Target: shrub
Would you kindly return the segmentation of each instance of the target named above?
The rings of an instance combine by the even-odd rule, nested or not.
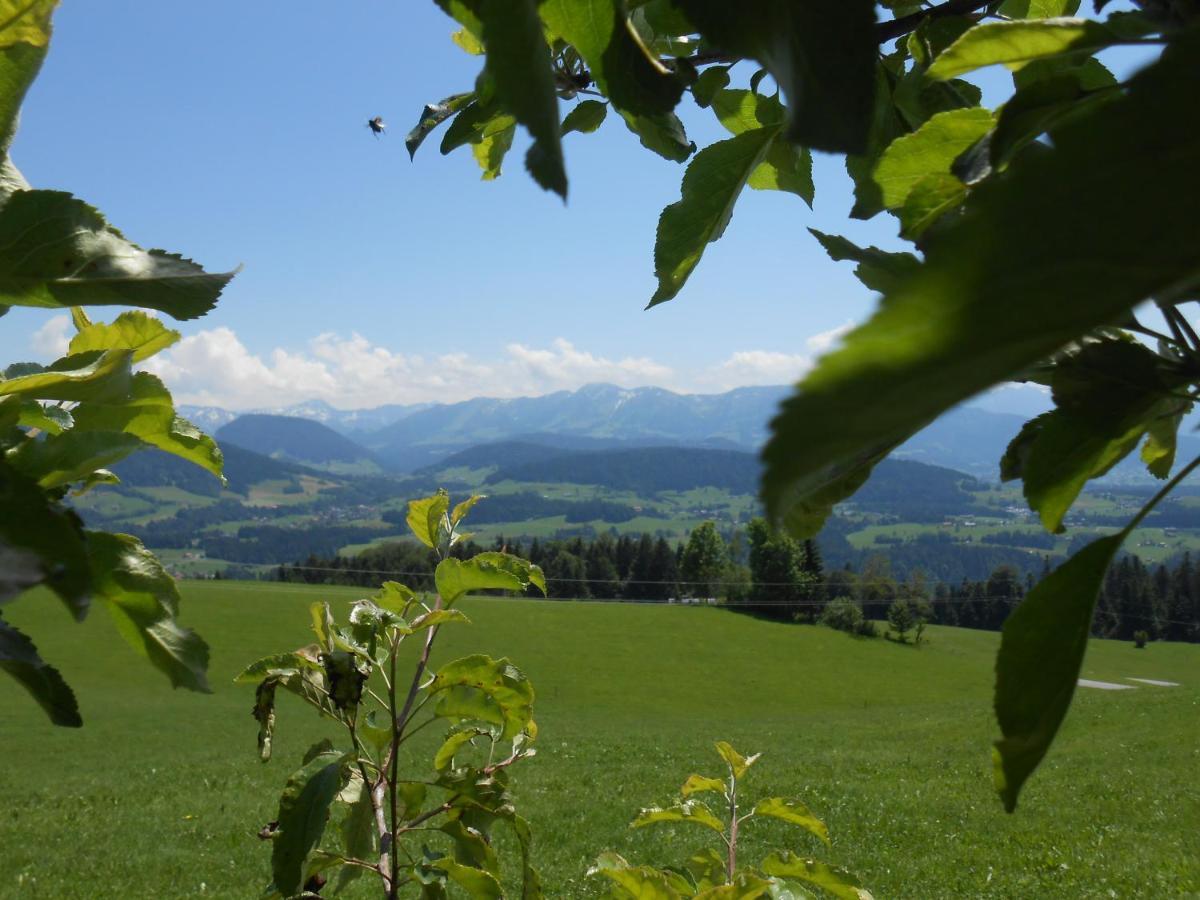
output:
[[[827,604],[820,618],[821,623],[835,629],[851,634],[862,634],[864,626],[870,624],[865,619],[861,608],[855,601],[847,597],[838,597]],[[871,624],[871,632],[874,633],[874,628]]]
[[[1144,649],[1149,639],[1149,633],[1145,630],[1139,630],[1134,632],[1133,636],[1136,649]]]

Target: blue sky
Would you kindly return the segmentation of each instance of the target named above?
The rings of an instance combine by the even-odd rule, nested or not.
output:
[[[430,2],[210,2],[189,4],[128,0],[66,2],[59,10],[49,58],[27,101],[12,157],[34,186],[69,190],[97,206],[134,241],[188,254],[213,271],[244,266],[213,314],[180,326],[187,339],[157,367],[181,400],[246,408],[319,397],[342,407],[536,393],[600,380],[702,391],[791,380],[846,324],[864,319],[874,302],[845,265],[831,262],[805,229],[809,225],[885,246],[896,243],[894,219],[849,222],[850,186],[836,157],[817,158],[815,211],[791,194],[746,192],[723,239],[712,246],[680,298],[650,311],[642,309],[654,288],[652,246],[659,211],[678,197],[682,167],[651,155],[613,116],[597,134],[565,139],[571,187],[568,205],[536,187],[522,170],[523,139],[519,136],[500,180],[484,184],[468,151],[440,157],[435,137],[410,164],[402,141],[424,103],[469,87],[480,64],[448,40],[454,25]],[[0,349],[4,359],[47,358],[67,334],[64,320],[47,312],[16,310],[6,318]],[[691,107],[685,115],[690,135],[701,146],[724,135],[708,113]],[[388,121],[389,133],[377,141],[364,126],[376,114]]]

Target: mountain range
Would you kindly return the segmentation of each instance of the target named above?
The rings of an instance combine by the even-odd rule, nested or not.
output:
[[[481,444],[510,441],[577,452],[673,446],[756,452],[763,444],[779,404],[793,389],[786,386],[748,387],[714,395],[682,394],[654,387],[629,389],[607,384],[591,384],[577,390],[513,399],[479,398],[448,404],[389,405],[367,410],[339,410],[319,400],[274,411],[239,415],[216,407],[180,407],[181,414],[215,433],[218,440],[276,458],[344,474],[407,473],[437,465],[453,454]],[[952,468],[990,482],[997,479],[999,458],[1027,417],[967,404],[948,412],[893,452],[893,458]],[[1118,481],[1150,480],[1135,458],[1116,467],[1108,478]],[[1185,435],[1180,438],[1180,455],[1200,449],[1200,441]]]

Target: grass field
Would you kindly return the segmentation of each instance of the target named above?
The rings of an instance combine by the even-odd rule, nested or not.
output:
[[[509,656],[528,673],[538,690],[539,756],[514,771],[518,806],[535,826],[536,854],[550,898],[598,897],[602,886],[583,874],[598,852],[611,848],[638,862],[672,863],[703,845],[706,833],[681,827],[631,831],[626,825],[641,806],[669,802],[689,772],[718,773],[712,742],[723,737],[745,752],[765,752],[748,779],[750,793],[796,795],[827,821],[833,836],[833,850],[819,850],[802,832],[751,821],[742,844],[750,860],[774,846],[815,854],[859,872],[876,897],[1166,897],[1200,893],[1200,646],[1154,644],[1142,651],[1110,642],[1092,642],[1084,676],[1110,682],[1138,676],[1181,682],[1182,687],[1110,691],[1080,690],[1059,742],[1028,786],[1017,814],[1006,816],[991,791],[989,745],[996,732],[988,709],[996,634],[933,627],[922,648],[855,639],[819,627],[772,625],[717,609],[478,599],[463,604],[475,625],[445,629],[437,655],[442,661],[474,650]],[[0,679],[0,797],[0,897],[41,898],[255,897],[267,880],[269,851],[254,833],[274,815],[278,791],[308,744],[328,731],[310,711],[283,699],[275,759],[265,766],[257,760],[251,690],[229,684],[242,665],[262,655],[308,642],[306,604],[320,598],[343,602],[360,594],[354,589],[196,582],[184,584],[184,618],[212,643],[212,697],[173,691],[119,641],[102,611],[78,628],[49,596],[34,595],[4,609],[76,686],[87,725],[81,730],[53,729],[12,681]]]

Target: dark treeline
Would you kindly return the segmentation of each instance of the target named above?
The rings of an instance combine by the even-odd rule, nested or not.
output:
[[[488,498],[488,502],[481,504],[472,511],[471,520],[473,525],[492,524],[527,520],[562,515],[568,523],[584,523],[598,520],[610,523],[624,523],[636,517],[639,513],[630,505],[601,500],[572,500],[547,498],[535,492],[526,491],[510,494],[503,494]],[[386,510],[380,515],[384,521],[400,526],[405,526],[407,509]]]
[[[831,601],[848,601],[858,606],[868,620],[885,620],[890,607],[899,600],[918,604],[933,623],[997,631],[1037,579],[1011,565],[1000,565],[984,578],[952,582],[929,578],[918,568],[898,578],[888,556],[878,553],[866,557],[860,566],[827,567],[816,542],[798,542],[771,531],[757,519],[727,542],[711,527],[697,528],[686,543],[672,544],[662,537],[602,534],[593,539],[510,541],[499,537],[491,547],[527,557],[544,570],[550,598],[664,602],[687,598],[722,603],[737,610],[781,621],[817,621]],[[1176,565],[1147,568],[1136,556],[1124,556],[1108,570],[1092,630],[1098,636],[1127,640],[1144,630],[1150,639],[1200,642],[1200,567],[1187,554]],[[388,579],[402,580],[415,588],[430,591],[436,558],[427,548],[408,541],[375,546],[354,557],[312,554],[295,566],[279,566],[274,577],[285,581],[372,587]],[[459,550],[467,556],[485,549],[470,542]],[[1042,559],[1043,574],[1049,571],[1049,559]]]

